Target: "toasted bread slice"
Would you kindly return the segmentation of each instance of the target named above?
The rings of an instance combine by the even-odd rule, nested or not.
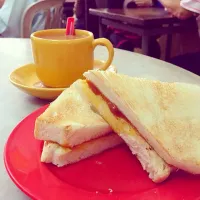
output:
[[[123,141],[118,135],[114,133],[110,133],[110,134],[84,143],[70,149],[70,148],[63,147],[58,144],[50,142],[44,142],[43,150],[42,153],[41,158],[41,162],[50,163],[52,163],[57,166],[60,167],[74,163],[78,162],[82,160],[100,153],[106,150],[110,149],[119,145],[123,143]]]
[[[144,170],[145,170],[149,173],[149,177],[155,182],[161,182],[165,180],[170,174],[173,169],[173,168],[168,165],[151,147],[140,135],[136,129],[129,123],[123,118],[115,116],[110,110],[108,105],[106,101],[103,99],[101,95],[95,95],[86,82],[82,82],[82,84],[77,84],[77,88],[86,95],[93,105],[104,118],[110,125],[113,129],[126,143],[129,147],[133,154],[136,155],[142,166]]]
[[[138,132],[167,163],[178,168],[194,174],[200,174],[200,108],[199,104],[200,100],[200,87],[196,85],[183,83],[170,83],[137,78],[127,76],[110,72],[96,71],[91,71],[84,74],[109,100],[111,102],[125,115],[127,119],[138,131]]]
[[[83,143],[90,140],[106,135],[112,131],[111,127],[106,123],[104,119],[92,110],[90,104],[84,99],[80,95],[76,90],[73,85],[71,87],[66,89],[55,101],[51,103],[44,113],[43,113],[36,119],[35,126],[34,134],[36,139],[58,143],[59,145],[71,148],[75,146]]]

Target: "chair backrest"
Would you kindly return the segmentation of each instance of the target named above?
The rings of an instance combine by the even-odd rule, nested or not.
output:
[[[59,28],[61,25],[61,11],[63,4],[64,0],[42,0],[44,1],[39,1],[30,5],[24,12],[22,17],[21,24],[21,37],[24,38],[29,38],[31,33],[32,27],[32,23],[35,16],[40,12],[42,13],[44,20],[44,25],[43,29],[55,28]]]

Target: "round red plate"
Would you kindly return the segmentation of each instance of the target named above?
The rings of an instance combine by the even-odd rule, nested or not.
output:
[[[161,184],[154,184],[148,177],[145,171],[143,171],[137,159],[133,156],[125,145],[116,148],[105,152],[101,154],[82,161],[78,163],[65,167],[59,168],[50,164],[45,164],[40,162],[40,156],[42,148],[42,142],[35,140],[33,135],[35,119],[48,107],[46,106],[34,112],[27,117],[14,129],[9,138],[5,147],[4,158],[6,168],[11,178],[20,189],[33,199],[42,200],[58,200],[65,199],[76,200],[83,200],[87,199],[94,200],[130,200],[200,200],[200,177],[198,176],[190,175],[181,171],[173,174],[168,180]]]

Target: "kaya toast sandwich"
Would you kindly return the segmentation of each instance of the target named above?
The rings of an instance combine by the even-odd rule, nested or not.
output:
[[[97,154],[123,143],[120,137],[112,131],[111,127],[105,122],[103,118],[93,111],[90,104],[84,99],[81,96],[75,88],[73,83],[72,87],[67,88],[54,102],[52,102],[45,112],[40,115],[36,120],[35,125],[35,129],[34,134],[36,139],[45,141],[41,157],[41,162],[52,163],[58,166],[62,166],[80,161],[81,160]],[[81,83],[81,79],[79,82]]]

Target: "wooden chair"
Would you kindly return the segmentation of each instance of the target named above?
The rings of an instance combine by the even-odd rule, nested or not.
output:
[[[32,22],[34,17],[37,13],[41,11],[44,12],[45,18],[45,25],[44,29],[57,28],[61,27],[61,8],[62,10],[64,0],[42,0],[44,1],[39,1],[30,5],[24,12],[21,22],[21,37],[24,38],[29,38],[31,33]],[[53,12],[51,12],[51,10],[53,7]]]

